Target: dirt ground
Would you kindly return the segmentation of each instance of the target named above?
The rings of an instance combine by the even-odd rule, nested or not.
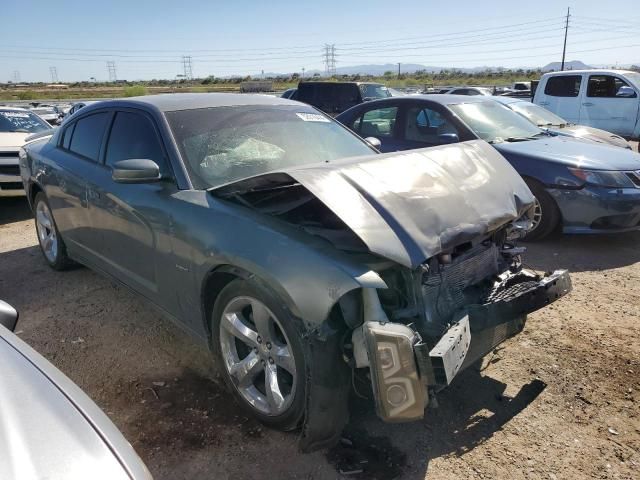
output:
[[[83,388],[121,429],[158,480],[199,479],[273,479],[396,478],[411,479],[494,478],[527,479],[640,478],[640,233],[611,236],[565,236],[529,246],[526,263],[539,270],[566,268],[572,272],[574,293],[530,317],[524,332],[508,342],[486,360],[483,372],[466,371],[440,396],[438,409],[429,409],[423,422],[389,425],[377,420],[370,402],[354,401],[355,412],[339,447],[305,456],[296,450],[296,433],[285,434],[268,430],[242,414],[225,390],[215,382],[209,354],[133,294],[84,268],[62,273],[52,271],[41,258],[30,213],[23,199],[0,199],[0,297],[20,309],[19,335]]]

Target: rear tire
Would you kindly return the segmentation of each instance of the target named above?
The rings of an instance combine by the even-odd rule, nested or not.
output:
[[[523,241],[535,241],[540,240],[548,236],[556,230],[560,222],[560,212],[555,201],[540,183],[533,180],[525,180],[530,189],[536,198],[536,211],[534,217],[534,228],[525,235]]]
[[[69,268],[75,264],[67,255],[66,247],[58,230],[46,197],[43,192],[39,192],[35,197],[34,202],[34,213],[37,235],[41,251],[45,260],[52,269],[61,271]]]
[[[296,429],[303,420],[306,406],[306,359],[309,355],[308,348],[303,342],[298,320],[292,316],[274,292],[256,281],[237,279],[228,284],[220,293],[215,303],[211,320],[212,348],[225,382],[238,402],[245,410],[267,426],[284,431]]]

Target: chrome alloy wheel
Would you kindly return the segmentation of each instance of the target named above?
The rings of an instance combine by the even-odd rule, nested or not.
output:
[[[280,415],[288,409],[295,395],[296,369],[291,345],[277,317],[259,300],[246,296],[232,298],[225,308],[220,321],[220,346],[226,370],[237,390],[247,402],[263,414],[270,416]]]
[[[532,222],[532,227],[530,231],[534,231],[540,224],[542,217],[542,209],[541,204],[538,199],[534,197],[534,212]]]
[[[37,204],[36,211],[36,226],[39,242],[43,252],[48,261],[55,264],[58,254],[58,241],[52,215],[48,206],[45,201],[41,201]]]

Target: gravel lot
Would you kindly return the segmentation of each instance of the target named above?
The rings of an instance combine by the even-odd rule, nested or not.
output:
[[[270,431],[244,416],[217,382],[209,354],[133,294],[83,267],[63,274],[50,270],[41,257],[30,213],[23,199],[0,199],[0,297],[20,309],[19,335],[75,381],[102,407],[134,446],[158,480],[250,478],[261,479],[405,478],[410,479],[493,478],[525,479],[640,478],[640,289],[640,233],[592,237],[560,237],[529,247],[526,263],[539,270],[570,269],[575,292],[548,308],[531,316],[523,334],[509,341],[486,360],[483,372],[467,371],[439,399],[440,407],[428,410],[425,421],[391,426],[378,421],[369,401],[354,401],[355,412],[340,447],[304,456],[296,451],[296,435]]]

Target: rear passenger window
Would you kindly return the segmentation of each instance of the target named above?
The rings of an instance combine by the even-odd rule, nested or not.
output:
[[[152,160],[158,164],[162,173],[164,164],[164,153],[151,121],[143,115],[135,113],[125,112],[117,112],[108,141],[107,146],[105,163],[111,167],[117,161],[132,159],[147,159]]]
[[[591,75],[588,82],[587,95],[588,97],[611,98],[631,98],[636,96],[635,91],[623,80],[617,77],[609,75]]]
[[[71,139],[69,150],[77,154],[85,157],[94,161],[98,161],[98,157],[105,129],[109,116],[107,112],[95,114],[82,118],[75,122],[75,127]]]
[[[70,125],[64,130],[64,131],[62,135],[61,144],[62,148],[67,149],[69,149],[72,135],[75,127],[75,123],[74,123]]]
[[[370,110],[364,113],[353,125],[354,129],[363,137],[373,136],[379,138],[388,138],[393,136],[398,108],[396,107],[385,108]]]
[[[562,75],[558,76],[554,76],[549,78],[545,87],[544,93],[547,95],[559,97],[577,97],[579,93],[581,84],[582,76],[578,75]]]

